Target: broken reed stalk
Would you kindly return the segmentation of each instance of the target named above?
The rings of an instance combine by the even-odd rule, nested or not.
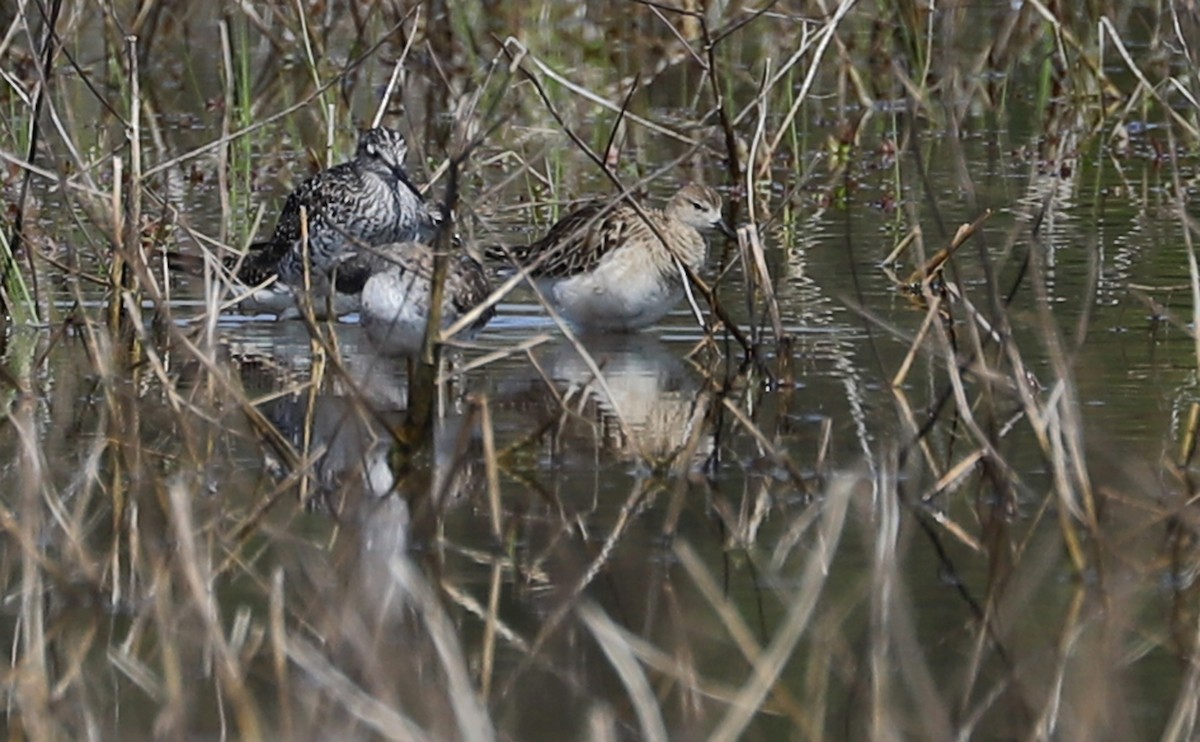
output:
[[[986,209],[982,214],[969,224],[960,225],[949,245],[941,249],[911,273],[906,282],[907,287],[919,287],[939,277],[945,264],[962,246],[971,237],[976,234],[993,213],[991,209]],[[889,257],[888,262],[898,259],[901,253],[900,246],[907,247],[912,241],[906,238]]]
[[[500,623],[499,614],[499,604],[503,586],[502,579],[504,571],[501,561],[497,559],[492,562],[489,584],[487,611],[484,621],[484,630],[481,645],[480,677],[479,684],[481,697],[486,701],[490,696],[494,675],[496,639]]]
[[[1179,454],[1176,460],[1176,467],[1181,470],[1186,469],[1191,463],[1197,449],[1197,441],[1200,436],[1200,402],[1191,402],[1189,406],[1183,433],[1179,446]]]
[[[122,295],[128,273],[125,269],[125,251],[122,246],[125,213],[122,208],[123,160],[119,155],[113,157],[113,187],[111,205],[112,243],[112,259],[110,265],[107,312],[107,337],[101,347],[109,365],[118,359],[117,347],[127,335],[121,331],[123,312]],[[116,437],[105,452],[110,469],[109,494],[111,505],[111,524],[113,535],[109,558],[112,571],[111,597],[114,605],[121,601],[121,560],[126,511],[129,498],[126,474],[127,468],[124,458],[126,438],[122,435]],[[123,403],[121,394],[113,387],[118,381],[116,370],[109,366],[105,387],[106,400],[114,426],[119,426],[126,421],[127,405]],[[127,361],[132,360],[131,353],[126,356]],[[127,428],[123,433],[137,430]]]
[[[455,245],[455,216],[460,195],[460,172],[476,148],[503,123],[504,118],[495,116],[502,96],[495,95],[482,116],[484,120],[495,119],[472,139],[468,135],[467,119],[474,117],[483,92],[482,88],[459,119],[463,134],[456,151],[446,161],[447,183],[442,206],[442,219],[434,243],[434,257],[429,298],[430,305],[420,355],[410,366],[408,393],[408,406],[403,427],[396,432],[402,450],[398,451],[403,460],[412,455],[423,442],[431,441],[438,394],[440,387],[438,370],[443,340],[442,320],[445,296],[445,284],[452,252],[458,249]],[[506,89],[511,73],[501,83],[501,90]],[[476,316],[483,311],[483,307],[475,307]]]
[[[892,388],[898,388],[903,386],[929,331],[933,322],[939,319],[942,301],[941,296],[934,294],[928,304],[925,316],[906,354],[899,367],[893,376],[892,383]]]
[[[130,98],[128,119],[125,134],[129,152],[129,171],[125,172],[123,158],[115,155],[113,163],[113,189],[111,197],[112,257],[109,267],[109,295],[107,307],[108,330],[117,344],[113,347],[125,349],[125,368],[133,368],[142,361],[145,338],[139,338],[133,330],[133,319],[124,312],[127,304],[141,310],[143,283],[154,289],[154,282],[142,244],[141,220],[142,180],[143,176],[140,115],[142,106],[138,62],[138,39],[131,35],[124,38]],[[159,292],[153,291],[156,301],[161,298]]]
[[[880,264],[884,266],[893,266],[905,252],[909,249],[912,244],[922,236],[922,232],[920,224],[912,227],[909,231],[897,244],[889,254]]]
[[[119,337],[121,310],[120,292],[124,286],[124,277],[126,273],[124,268],[125,256],[121,247],[124,228],[124,215],[122,207],[122,189],[124,177],[124,160],[118,155],[113,157],[113,190],[111,195],[110,214],[113,231],[112,240],[113,250],[111,262],[108,267],[109,273],[109,294],[107,306],[107,324],[111,337]]]
[[[325,163],[324,168],[328,169],[334,166],[334,144],[336,131],[335,120],[336,106],[332,103],[327,103],[326,108],[325,157]]]

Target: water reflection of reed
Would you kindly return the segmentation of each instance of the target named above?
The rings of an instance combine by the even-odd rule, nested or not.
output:
[[[462,692],[466,676],[464,659],[435,588],[428,582],[424,551],[446,510],[478,495],[482,480],[470,431],[471,418],[439,419],[428,464],[403,470],[392,459],[394,441],[389,429],[401,413],[368,397],[322,393],[289,395],[264,404],[265,415],[294,447],[308,451],[312,488],[309,498],[312,507],[336,523],[328,549],[311,554],[289,573],[292,609],[303,618],[310,632],[291,641],[292,659],[307,671],[314,684],[294,688],[298,705],[315,738],[368,730],[456,736],[455,720],[481,730],[489,726],[470,694]],[[336,689],[349,683],[368,694],[347,708]],[[390,710],[414,709],[410,718]],[[423,550],[412,552],[414,538]],[[370,369],[370,358],[360,360]]]

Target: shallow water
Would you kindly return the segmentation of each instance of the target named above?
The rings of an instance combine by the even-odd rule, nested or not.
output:
[[[107,298],[46,268],[50,327],[9,336],[8,367],[36,359],[33,394],[16,399],[1,445],[11,508],[62,565],[34,588],[16,527],[5,544],[6,635],[27,637],[30,594],[44,594],[58,656],[109,678],[103,683],[64,681],[59,723],[114,734],[216,735],[237,728],[210,621],[230,645],[267,727],[289,737],[392,736],[406,717],[436,739],[470,727],[452,654],[498,735],[513,739],[585,737],[598,728],[636,739],[647,727],[599,627],[609,622],[628,634],[670,737],[697,738],[716,729],[753,673],[747,652],[768,651],[789,624],[806,627],[743,736],[747,739],[923,737],[970,729],[980,738],[1024,737],[1056,702],[1069,709],[1063,732],[1159,735],[1180,691],[1195,632],[1188,484],[1172,469],[1195,394],[1196,347],[1182,328],[1156,318],[1138,296],[1150,295],[1188,324],[1191,314],[1185,237],[1171,198],[1173,172],[1196,195],[1196,147],[1162,158],[1163,128],[1134,127],[1126,152],[1089,130],[1070,100],[1039,95],[1036,65],[1009,68],[1005,104],[990,109],[974,98],[956,130],[926,114],[961,104],[949,97],[924,110],[880,100],[872,109],[844,103],[835,71],[822,75],[794,136],[799,158],[781,155],[754,185],[760,233],[788,345],[777,345],[762,302],[751,304],[737,246],[714,238],[705,272],[731,316],[761,344],[763,364],[744,366],[738,344],[720,332],[712,345],[683,304],[658,326],[634,335],[581,337],[602,378],[523,287],[501,301],[496,318],[470,343],[447,353],[452,380],[445,386],[431,453],[409,466],[397,460],[390,433],[409,407],[406,364],[376,354],[354,319],[328,325],[337,348],[318,349],[303,323],[228,313],[208,318],[200,282],[176,277],[161,315],[202,350],[169,339],[127,376],[85,330],[60,324],[74,305],[100,318]],[[945,275],[990,320],[990,293],[1013,292],[1005,314],[1040,401],[1071,394],[1091,483],[1105,503],[1086,572],[1079,576],[1062,541],[1056,473],[1014,393],[984,394],[979,365],[966,374],[972,421],[937,406],[949,388],[944,344],[927,341],[902,383],[892,386],[927,312],[897,281],[988,209],[992,215],[955,256]],[[613,192],[594,164],[574,149],[526,86],[513,85],[521,103],[468,166],[458,220],[473,241],[515,243],[540,234],[570,198]],[[322,158],[320,116],[306,108],[250,140],[246,189],[230,189],[213,154],[169,170],[150,187],[180,211],[167,247],[195,252],[199,234],[242,245],[260,206],[265,236],[286,192]],[[732,196],[717,130],[693,125],[704,83],[692,67],[675,62],[643,85],[630,110],[709,144],[646,186],[653,202],[689,179],[713,183]],[[157,97],[155,164],[214,140],[221,76],[185,55],[186,70]],[[649,66],[658,47],[630,40],[602,47],[606,21],[579,10],[578,49],[544,45],[532,26],[524,41],[565,76],[595,88]],[[103,236],[70,216],[57,189],[36,181],[42,230],[61,253],[90,271],[103,264]],[[334,161],[346,157],[391,68],[376,59],[338,107]],[[683,155],[679,141],[629,124],[618,170],[627,183]],[[399,123],[419,142],[413,168],[422,183],[441,154],[422,138],[430,79],[413,71]],[[1007,374],[1006,360],[958,302],[951,324],[960,353]],[[738,36],[726,53],[745,62],[728,87],[744,106],[753,96],[765,41]],[[937,480],[980,446],[969,426],[982,426],[1011,470],[976,465],[944,490]],[[614,118],[556,89],[553,98],[598,148]],[[180,545],[194,528],[215,619],[196,608]],[[266,114],[304,88],[306,71],[283,67],[278,80],[258,83]],[[894,266],[881,261],[916,227],[922,239]],[[144,469],[114,472],[105,447],[121,448]],[[213,44],[211,20],[197,14],[190,45]],[[846,40],[867,43],[871,26],[866,12],[847,27]],[[483,420],[489,420],[501,466],[489,472]],[[278,625],[287,628],[286,661],[272,653]],[[180,523],[175,492],[186,491],[192,522]],[[330,33],[330,58],[350,55],[346,40]],[[952,47],[976,44],[981,30],[954,35]],[[268,69],[269,46],[254,44],[249,55]],[[913,431],[936,413],[923,450]],[[208,360],[203,328],[210,318],[215,355]],[[845,530],[821,531],[845,507]],[[854,147],[830,148],[853,125]],[[112,555],[85,568],[84,553]],[[99,653],[94,630],[112,635]]]

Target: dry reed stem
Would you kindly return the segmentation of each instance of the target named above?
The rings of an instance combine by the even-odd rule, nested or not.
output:
[[[1007,483],[1020,485],[1022,479],[1018,473],[998,451],[991,436],[986,433],[976,418],[974,407],[967,399],[966,385],[962,372],[971,366],[971,361],[961,364],[957,359],[955,345],[949,337],[947,329],[940,323],[934,323],[944,363],[950,381],[949,396],[955,401],[957,413],[972,437],[987,453],[987,462],[999,469]],[[933,303],[933,297],[929,296],[926,290],[927,302]],[[987,374],[981,377],[987,379]],[[999,380],[1006,378],[1001,376]]]
[[[351,60],[341,72],[324,83],[295,103],[283,109],[237,131],[165,161],[145,170],[143,175],[147,178],[218,149],[230,142],[253,133],[289,116],[305,108],[329,89],[340,83],[360,65],[372,57],[381,46],[386,43],[390,35],[403,26],[404,19],[381,34],[380,39],[358,56]]]
[[[373,697],[321,654],[321,652],[307,641],[297,636],[288,637],[286,645],[289,659],[310,676],[323,692],[337,701],[340,709],[386,738],[413,740],[427,740],[431,742],[435,739],[401,711]]]
[[[502,587],[503,568],[499,562],[493,562],[489,584],[487,612],[484,623],[484,633],[481,645],[480,680],[480,693],[485,702],[490,695],[494,675],[495,657],[495,640],[499,623],[499,604]]]
[[[1099,21],[1102,38],[1107,38],[1112,40],[1119,54],[1129,70],[1139,82],[1140,89],[1157,100],[1163,111],[1169,115],[1175,123],[1185,131],[1193,141],[1200,141],[1200,130],[1190,121],[1185,118],[1166,100],[1162,96],[1155,85],[1151,84],[1142,71],[1134,61],[1119,33],[1107,16],[1102,16]],[[1033,5],[1041,11],[1048,13],[1040,3],[1034,0]],[[1132,105],[1135,99],[1134,95],[1130,97],[1128,105]],[[1100,79],[1106,79],[1103,75],[1099,75]],[[1195,105],[1194,98],[1191,102]]]
[[[495,738],[495,732],[475,689],[470,682],[465,660],[453,626],[432,589],[407,559],[393,557],[388,564],[390,574],[402,591],[411,597],[433,642],[448,682],[447,694],[463,739],[469,742],[486,742]]]
[[[781,672],[792,657],[798,643],[808,626],[826,581],[829,564],[832,562],[842,535],[846,512],[852,491],[859,485],[855,477],[837,477],[831,484],[824,502],[817,546],[803,572],[795,595],[790,598],[790,605],[767,649],[758,662],[753,665],[750,676],[710,738],[715,742],[733,741],[739,738],[767,695],[775,685]]]
[[[766,260],[762,243],[757,232],[752,226],[739,228],[738,235],[739,246],[742,250],[746,273],[755,277],[754,283],[762,294],[768,310],[777,344],[784,343],[787,337],[783,328],[782,317],[770,272]]]
[[[890,266],[897,262],[900,258],[915,241],[919,240],[922,234],[921,229],[919,225],[914,225],[906,234],[881,263],[882,266]]]
[[[130,89],[130,106],[129,127],[127,135],[130,151],[129,192],[127,198],[127,207],[128,215],[125,222],[124,247],[128,260],[134,263],[135,276],[149,275],[141,242],[142,183],[141,116],[142,102],[140,90],[140,78],[137,49],[138,40],[136,36],[130,36],[125,38]],[[135,280],[134,287],[140,284]],[[140,298],[140,292],[134,297]]]
[[[842,21],[857,2],[857,0],[841,0],[836,10],[817,33],[815,41],[816,45],[812,62],[791,107],[781,121],[774,137],[768,146],[764,162],[769,162],[773,154],[778,150],[783,139],[791,129],[801,106],[806,100],[821,66],[820,62],[830,41],[834,36]],[[761,172],[759,177],[765,177]]]
[[[940,295],[934,295],[928,304],[924,318],[914,337],[909,349],[892,378],[891,384],[894,389],[898,389],[904,385],[910,371],[918,353],[922,347],[931,327],[935,321],[941,320],[942,300]]]
[[[578,85],[556,72],[528,50],[523,43],[511,35],[503,41],[502,47],[510,56],[510,72],[521,68],[521,63],[527,59],[544,75],[573,93],[612,112],[620,112],[620,107],[601,96]],[[631,114],[626,114],[629,120],[654,132],[691,146],[699,146],[699,142],[647,119]]]
[[[590,631],[617,673],[635,710],[640,726],[641,738],[653,742],[666,742],[669,737],[657,701],[648,681],[629,644],[623,640],[622,632],[602,611],[589,603],[584,603],[577,608],[580,618]]]
[[[479,395],[475,400],[480,412],[480,428],[482,433],[484,462],[486,475],[488,502],[493,535],[496,540],[497,544],[502,544],[503,535],[502,530],[502,516],[501,497],[498,467],[496,457],[496,443],[491,411],[487,395]]]
[[[495,637],[502,639],[519,652],[528,655],[531,648],[527,640],[497,614],[491,615],[491,604],[494,594],[489,593],[489,605],[485,608],[471,595],[453,584],[443,580],[439,585],[439,590],[445,598],[480,620],[484,625],[485,634],[491,632],[493,645],[489,651],[494,654]],[[460,547],[456,544],[445,543],[441,545],[452,549],[463,556],[472,557],[474,562],[490,565],[490,571],[499,570],[502,578],[505,572],[511,572],[519,580],[543,583],[547,581],[546,574],[532,570],[525,573],[509,560],[490,554]],[[486,673],[481,673],[481,694],[485,700],[490,697],[494,679],[488,680]],[[481,652],[483,659],[487,661],[487,652]],[[544,664],[545,669],[553,669],[548,664]],[[492,659],[494,673],[494,655]],[[486,667],[486,661],[480,667]]]
[[[745,619],[718,584],[693,548],[684,540],[674,542],[673,552],[693,583],[719,618],[724,629],[750,668],[755,668],[763,659],[763,650]],[[803,726],[809,715],[801,703],[785,685],[775,685],[771,690],[773,700],[783,712],[787,714],[797,726]],[[735,693],[739,688],[735,687],[726,691],[725,699],[730,705],[736,700]],[[819,509],[815,508],[811,511],[813,523],[820,517]]]
[[[189,500],[192,495],[179,484],[168,485],[170,520],[179,550],[178,567],[185,585],[205,627],[208,645],[215,654],[215,667],[223,689],[233,704],[240,736],[248,740],[263,739],[263,733],[257,708],[245,683],[245,674],[225,637],[216,603],[210,588],[212,576],[205,564],[206,559],[198,546]]]
[[[553,340],[553,336],[546,334],[541,334],[513,344],[509,346],[493,349],[458,366],[452,372],[453,376],[466,376],[476,370],[516,355],[525,354],[529,356],[532,349]],[[446,373],[438,377],[438,384],[447,383],[452,377]],[[460,347],[478,347],[476,346],[464,345]],[[517,282],[523,279],[519,277]]]
[[[372,128],[378,127],[390,103],[391,97],[399,80],[400,74],[416,39],[416,33],[408,34],[403,50],[397,60],[371,124]],[[420,26],[420,12],[422,6],[417,5],[412,9],[414,29]]]

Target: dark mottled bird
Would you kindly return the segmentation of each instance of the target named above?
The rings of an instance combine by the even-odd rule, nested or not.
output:
[[[590,202],[559,220],[542,239],[525,247],[488,249],[488,256],[525,265],[550,304],[568,320],[585,330],[633,331],[657,322],[673,308],[683,296],[682,276],[676,259],[696,270],[702,266],[707,248],[700,230],[719,229],[730,237],[732,233],[722,220],[720,195],[712,188],[690,183],[679,190],[662,210],[643,206],[645,218],[629,203]]]
[[[348,289],[361,283],[361,320],[367,335],[381,353],[393,356],[414,356],[420,352],[431,305],[431,292],[435,253],[432,247],[416,242],[402,242],[363,250],[344,266]],[[444,288],[441,323],[443,331],[486,300],[493,291],[482,265],[463,250],[449,256]],[[488,306],[465,330],[469,337],[483,327],[495,314],[494,306]]]
[[[337,276],[338,266],[363,248],[413,240],[432,241],[441,220],[440,209],[425,202],[403,167],[408,148],[402,134],[389,128],[379,127],[361,131],[354,159],[324,170],[302,182],[287,198],[270,241],[255,244],[238,269],[238,280],[249,286],[258,286],[276,275],[278,280],[266,289],[252,292],[243,303],[252,308],[283,314],[295,312],[294,291],[305,286],[305,246],[302,240],[301,207],[307,214],[308,284],[315,309],[321,311],[327,298],[335,299],[334,313],[353,310],[355,298],[345,282]]]

